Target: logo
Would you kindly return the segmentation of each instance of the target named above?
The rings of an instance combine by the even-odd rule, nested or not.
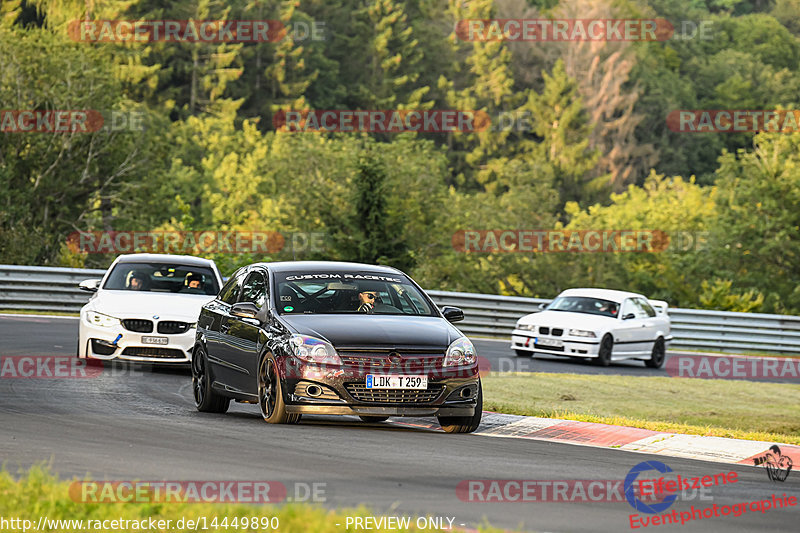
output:
[[[763,464],[767,471],[768,477],[771,481],[777,481],[784,482],[792,469],[793,463],[792,459],[788,456],[782,454],[778,445],[773,445],[765,455],[753,459],[756,466]]]
[[[391,366],[396,366],[401,364],[403,360],[402,356],[398,353],[394,352],[389,354],[387,358],[388,364]]]
[[[157,315],[153,315],[152,318],[156,320],[158,320],[160,317]]]
[[[627,475],[624,481],[624,490],[625,496],[629,504],[635,509],[640,512],[651,514],[657,514],[667,509],[674,503],[677,498],[677,494],[672,494],[665,497],[662,502],[652,503],[646,503],[640,499],[635,492],[636,481],[640,473],[655,470],[661,473],[665,473],[672,472],[672,469],[665,464],[658,461],[645,461],[634,466]]]

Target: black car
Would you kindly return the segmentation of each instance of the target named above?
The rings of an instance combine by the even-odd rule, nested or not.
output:
[[[366,422],[381,422],[392,416],[436,416],[445,432],[473,432],[481,422],[482,392],[475,349],[470,341],[450,323],[463,319],[463,311],[452,306],[439,309],[415,282],[395,268],[362,264],[334,262],[281,262],[254,264],[240,269],[230,278],[215,300],[203,306],[199,319],[192,366],[194,395],[198,411],[221,413],[227,411],[230,401],[259,404],[264,419],[270,423],[296,423],[303,414],[356,415]]]

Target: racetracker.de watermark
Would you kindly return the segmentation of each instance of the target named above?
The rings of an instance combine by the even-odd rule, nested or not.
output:
[[[221,481],[217,480],[163,481],[119,480],[111,481],[74,481],[69,488],[70,499],[79,503],[236,503],[260,504],[292,502],[326,503],[327,484],[323,482],[293,482],[288,484],[278,481]]]
[[[0,110],[0,132],[5,133],[89,133],[101,131],[115,132],[128,131],[145,131],[145,113],[137,111],[101,110],[85,109],[83,110]]]
[[[1,356],[0,361],[0,378],[7,379],[73,379],[94,378],[100,376],[103,372],[102,365],[92,364],[83,359],[79,359],[73,356]]]
[[[561,42],[602,41],[610,42],[629,41],[647,41],[686,40],[698,38],[707,40],[712,38],[712,21],[679,21],[677,32],[674,24],[664,18],[646,19],[558,19],[536,18],[534,19],[466,19],[458,21],[455,26],[455,33],[458,38],[465,41],[516,41]]]
[[[324,22],[316,21],[310,23],[299,21],[286,24],[278,20],[163,20],[72,20],[68,26],[68,34],[72,40],[79,42],[94,43],[164,42],[173,43],[243,43],[278,42],[290,35],[296,41],[310,40],[315,41],[325,40]]]
[[[768,380],[772,379],[789,380],[800,380],[800,358],[771,357],[713,356],[687,355],[677,355],[669,358],[665,364],[665,368],[669,376],[674,377],[709,379],[751,379]]]
[[[281,110],[273,116],[273,126],[276,131],[317,133],[328,132],[360,132],[383,133],[420,132],[437,133],[488,131],[491,125],[491,120],[487,112],[470,110]]]
[[[67,245],[72,252],[94,254],[149,253],[198,254],[208,253],[231,254],[254,254],[277,253],[282,251],[295,252],[317,252],[326,250],[324,232],[288,232],[284,233],[272,231],[124,231],[72,232],[67,239]]]
[[[497,229],[495,230],[459,230],[454,233],[451,240],[454,250],[467,253],[590,253],[631,252],[650,253],[670,251],[677,252],[697,251],[706,248],[709,236],[708,232],[685,232],[681,231],[608,229],[586,230]]]
[[[800,132],[800,110],[744,110],[674,110],[667,115],[666,122],[671,131],[681,133],[731,133],[764,132],[795,133]]]
[[[463,480],[456,486],[456,495],[462,501],[472,503],[492,503],[509,502],[522,503],[545,502],[625,502],[624,481],[620,479],[614,480],[586,479],[570,480],[483,479],[479,480]],[[671,491],[682,501],[702,500],[709,501],[714,500],[709,487],[685,487],[681,485],[681,489],[675,488]],[[646,502],[659,502],[663,497],[663,492],[648,491],[646,483],[643,490],[636,491],[637,497]],[[643,484],[648,482],[642,479]]]

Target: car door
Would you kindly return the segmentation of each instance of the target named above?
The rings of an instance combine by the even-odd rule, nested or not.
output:
[[[663,320],[659,319],[655,310],[645,298],[639,297],[633,298],[634,303],[639,310],[643,321],[643,325],[640,337],[642,342],[635,347],[643,355],[648,355],[652,353],[653,345],[659,330],[664,328],[662,327]]]
[[[622,303],[618,317],[618,323],[615,328],[614,337],[614,355],[631,355],[636,353],[641,350],[641,344],[644,340],[646,335],[644,318],[645,314],[635,302],[633,298],[626,298]]]
[[[238,301],[246,271],[243,269],[236,272],[225,285],[217,298],[206,307],[212,319],[206,334],[206,343],[209,364],[215,381],[226,385],[236,378],[236,373],[232,371],[230,360],[232,354],[228,332],[230,327],[230,306]]]
[[[260,351],[261,325],[258,319],[242,317],[231,315],[228,320],[229,325],[228,334],[230,346],[230,361],[232,369],[236,371],[235,381],[230,384],[239,391],[252,394],[257,394],[257,384],[256,379],[258,356]],[[245,279],[237,303],[247,302],[254,303],[261,311],[265,308],[267,300],[267,290],[266,277],[263,271],[257,269],[250,272]]]

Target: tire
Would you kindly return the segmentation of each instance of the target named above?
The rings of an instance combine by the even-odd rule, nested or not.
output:
[[[472,433],[479,427],[482,415],[482,387],[479,381],[478,396],[474,414],[470,416],[438,416],[437,418],[443,430],[448,433]]]
[[[522,350],[514,350],[517,356],[520,357],[533,357],[533,352],[530,352]]]
[[[610,365],[613,348],[613,339],[610,334],[606,334],[603,338],[600,346],[598,356],[595,360],[595,363],[599,366],[606,367]]]
[[[388,420],[389,416],[372,415],[359,415],[359,417],[363,422],[368,423],[376,423],[383,422]]]
[[[665,344],[663,338],[659,337],[655,342],[652,351],[650,359],[646,360],[645,364],[648,368],[652,368],[657,369],[662,367],[664,363],[665,359]]]
[[[287,413],[282,391],[281,381],[277,371],[277,366],[273,357],[268,355],[263,357],[259,369],[257,378],[258,386],[258,401],[262,416],[267,423],[274,424],[296,424],[300,419],[301,414],[293,414]]]
[[[230,398],[222,396],[215,392],[211,386],[212,379],[208,367],[208,362],[204,349],[198,346],[192,359],[192,384],[193,394],[197,410],[201,412],[216,413],[224,413],[228,410],[230,402]]]

